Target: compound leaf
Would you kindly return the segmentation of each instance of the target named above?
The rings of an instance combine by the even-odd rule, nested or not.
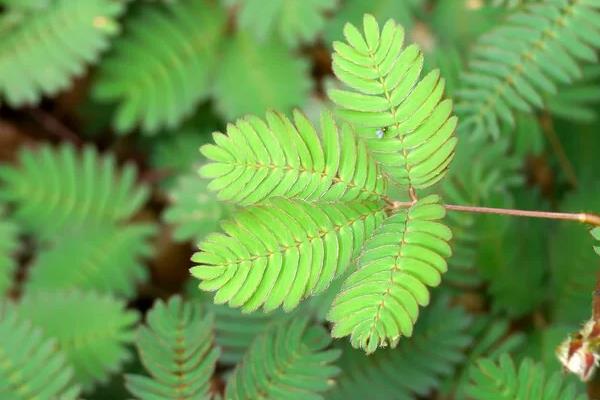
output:
[[[226,19],[224,11],[212,1],[202,0],[180,0],[166,5],[146,6],[126,24],[124,35],[115,41],[114,50],[101,64],[98,79],[94,87],[94,98],[106,102],[120,102],[113,122],[115,129],[121,133],[131,132],[138,124],[146,134],[155,134],[161,130],[177,127],[185,117],[192,113],[200,101],[207,97],[211,88],[211,79],[216,65],[219,46]]]
[[[419,80],[424,58],[418,46],[413,45],[403,48],[405,31],[392,20],[387,21],[381,30],[374,16],[366,14],[363,23],[364,35],[354,25],[346,24],[344,30],[346,42],[334,42],[333,68],[337,77],[346,85],[348,89],[330,89],[328,94],[332,101],[337,104],[341,117],[362,128],[358,131],[365,139],[372,154],[382,165],[385,171],[401,185],[417,188],[424,188],[432,185],[443,177],[453,157],[457,139],[454,135],[457,119],[452,115],[452,101],[443,99],[444,81],[436,69]]]
[[[139,329],[136,343],[142,363],[151,376],[133,375],[126,375],[126,385],[130,392],[141,400],[171,399],[176,400],[209,399],[210,381],[214,372],[219,351],[215,346],[212,316],[203,314],[201,305],[183,302],[181,297],[175,296],[166,303],[158,299],[152,309],[148,312],[146,325]]]
[[[25,2],[19,1],[15,8],[0,15],[0,35],[3,39],[0,43],[0,100],[4,99],[12,107],[37,104],[43,95],[51,96],[67,88],[74,78],[83,74],[86,65],[96,62],[99,56],[109,45],[109,38],[119,32],[118,18],[125,9],[125,2],[106,0],[56,0],[42,3],[29,0]],[[15,2],[11,0],[7,6],[12,6]]]
[[[457,111],[461,116],[461,131],[466,130],[477,136],[488,135],[499,137],[501,121],[509,125],[514,125],[514,111],[530,112],[544,106],[544,95],[557,93],[557,84],[569,84],[583,77],[579,63],[596,62],[596,51],[600,45],[600,4],[593,1],[552,0],[547,2],[535,2],[510,16],[506,22],[480,38],[471,55],[468,72],[464,74]]]
[[[387,184],[376,162],[370,155],[364,142],[356,139],[350,127],[346,124],[339,130],[330,114],[323,112],[321,120],[321,139],[308,119],[299,112],[294,112],[294,124],[282,114],[268,112],[266,122],[256,117],[247,117],[227,127],[227,136],[220,133],[214,133],[215,144],[209,144],[202,147],[203,154],[213,161],[201,169],[202,174],[213,179],[208,188],[219,191],[219,199],[231,200],[243,205],[253,204],[270,197],[298,198],[309,201],[332,201],[375,200],[385,195]]]
[[[431,297],[427,288],[440,285],[442,275],[447,269],[446,259],[452,254],[448,242],[452,236],[450,229],[438,221],[446,214],[438,196],[432,195],[418,201],[408,209],[400,211],[388,218],[366,243],[358,261],[358,268],[345,281],[341,291],[335,299],[327,318],[334,324],[332,334],[335,337],[349,336],[353,347],[360,348],[371,354],[379,347],[396,346],[401,336],[411,336],[419,314],[419,307],[427,306]]]
[[[339,369],[332,364],[341,355],[339,350],[326,350],[332,340],[322,326],[309,325],[307,318],[296,318],[276,325],[256,339],[242,361],[234,371],[226,387],[225,400],[262,398],[267,399],[323,399],[322,393],[328,390],[332,385],[332,379],[339,373]]]
[[[30,268],[25,287],[27,292],[33,291],[76,288],[87,290],[95,290],[101,293],[109,293],[129,298],[135,295],[137,285],[147,280],[148,271],[141,261],[152,254],[152,248],[149,239],[155,232],[155,226],[147,224],[132,224],[123,226],[103,225],[64,235],[48,249],[40,251]]]
[[[305,60],[294,57],[286,46],[276,39],[271,39],[264,43],[258,43],[246,33],[240,31],[225,44],[224,53],[217,70],[214,87],[215,107],[228,121],[249,114],[262,114],[269,109],[278,109],[286,112],[295,107],[303,106],[306,101],[311,88],[311,81],[309,77],[309,67]]]
[[[73,369],[63,351],[57,347],[56,339],[50,339],[43,334],[41,330],[22,318],[18,310],[11,304],[5,303],[0,306],[0,397],[4,399],[24,400],[37,399],[51,399],[72,400],[79,399],[80,389],[75,382]]]
[[[69,291],[37,292],[25,296],[18,306],[19,315],[29,319],[36,326],[42,329],[44,333],[57,339],[59,348],[64,352],[69,362],[74,366],[76,379],[85,390],[89,390],[98,382],[105,382],[111,374],[119,371],[123,363],[132,357],[128,347],[134,338],[134,326],[139,319],[138,312],[124,309],[127,304],[108,295],[99,295],[93,292],[83,292],[76,290]]]
[[[517,370],[513,361],[509,355],[503,354],[497,362],[487,359],[481,359],[477,364],[479,368],[473,368],[471,372],[472,385],[467,388],[467,392],[472,399],[479,400],[497,399],[516,400],[538,399],[543,400],[583,400],[588,397],[583,394],[578,394],[574,385],[564,384],[564,378],[559,371],[548,376],[542,366],[529,359],[522,360]]]
[[[117,167],[115,159],[112,155],[100,156],[93,147],[88,146],[79,152],[71,145],[65,144],[55,148],[45,145],[35,150],[26,149],[19,154],[19,166],[0,166],[0,198],[15,205],[14,218],[25,230],[43,239],[54,237],[59,233],[120,221],[128,218],[136,212],[146,200],[148,192],[146,187],[136,185],[136,169],[131,165],[126,165],[121,171]]]
[[[348,268],[352,259],[357,256],[364,242],[382,221],[385,214],[380,203],[374,202],[358,202],[313,204],[298,200],[274,198],[263,203],[247,208],[236,215],[235,219],[223,223],[224,234],[217,233],[208,236],[200,246],[202,251],[195,254],[191,260],[202,265],[191,268],[192,275],[201,280],[199,287],[205,291],[216,291],[215,304],[227,303],[233,307],[239,307],[248,312],[263,307],[266,312],[282,306],[285,311],[296,307],[301,300],[326,289],[334,278],[344,273]]]

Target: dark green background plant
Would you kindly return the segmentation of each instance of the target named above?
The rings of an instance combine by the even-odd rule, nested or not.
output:
[[[578,399],[600,395],[594,380],[586,386],[573,376],[561,376],[555,348],[589,317],[600,259],[599,228],[573,222],[456,212],[451,205],[578,213],[600,211],[597,50],[600,45],[600,3],[596,0],[128,0],[0,0],[0,291],[0,398],[13,399],[185,399],[310,399],[375,398],[388,399]]]

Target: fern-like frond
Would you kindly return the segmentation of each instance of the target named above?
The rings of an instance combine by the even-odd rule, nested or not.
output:
[[[332,380],[340,371],[332,363],[341,355],[339,350],[326,350],[332,341],[326,330],[320,326],[310,325],[306,318],[295,318],[290,321],[278,324],[257,338],[242,361],[234,371],[227,384],[225,396],[226,400],[245,399],[323,399],[322,393],[328,390],[332,385]]]
[[[452,254],[448,242],[453,235],[448,227],[438,221],[446,214],[438,196],[432,195],[418,201],[408,209],[400,211],[388,218],[366,243],[358,261],[358,268],[345,281],[341,291],[335,299],[328,317],[334,324],[332,332],[333,337],[342,337],[350,335],[350,341],[354,347],[363,349],[368,353],[372,353],[379,347],[396,346],[401,336],[411,336],[419,313],[419,306],[428,305],[430,298],[428,287],[438,286],[441,281],[441,276],[447,269],[446,259]]]
[[[563,84],[557,89],[557,93],[550,96],[546,99],[546,105],[548,110],[554,115],[563,119],[580,123],[590,123],[595,121],[598,116],[597,109],[600,102],[600,87],[599,83],[600,75],[600,65],[585,65],[582,69],[582,77],[576,82],[572,84]]]
[[[173,237],[176,241],[183,241],[192,240],[197,243],[203,239],[208,234],[219,229],[219,222],[229,214],[229,207],[218,201],[215,194],[210,192],[207,188],[209,181],[195,173],[180,176],[174,189],[169,192],[169,196],[171,203],[163,213],[162,218],[164,221],[174,226]]]
[[[75,231],[60,237],[49,249],[40,251],[30,268],[25,286],[27,292],[46,290],[78,288],[86,290],[95,290],[102,293],[109,293],[130,298],[136,293],[136,286],[148,279],[148,271],[141,261],[152,254],[152,248],[149,239],[155,232],[155,226],[146,224],[131,224],[124,226],[103,225]]]
[[[423,64],[423,55],[416,44],[403,48],[405,30],[390,19],[381,30],[374,17],[367,14],[364,18],[364,36],[354,25],[346,24],[344,30],[347,43],[334,42],[333,68],[336,75],[349,89],[333,89],[328,92],[329,97],[339,106],[339,115],[362,129],[358,130],[366,140],[372,154],[383,166],[386,172],[401,185],[419,188],[431,186],[443,177],[452,159],[457,140],[454,135],[457,119],[452,115],[452,101],[443,99],[444,81],[436,69],[419,80]]]
[[[144,133],[154,134],[163,129],[176,127],[187,116],[193,112],[198,103],[208,95],[220,45],[220,41],[226,20],[225,12],[214,2],[205,0],[182,0],[164,5],[146,6],[125,25],[125,34],[114,42],[114,50],[100,65],[99,77],[92,92],[97,100],[120,103],[113,123],[119,133],[127,133],[139,125]]]
[[[256,203],[270,197],[297,198],[310,201],[325,201],[376,200],[386,193],[386,181],[364,142],[356,139],[349,125],[345,124],[338,130],[332,116],[326,112],[321,117],[321,138],[305,116],[296,110],[293,123],[284,115],[271,112],[267,113],[266,122],[256,117],[248,117],[228,126],[227,135],[214,133],[215,144],[207,144],[200,149],[206,157],[213,161],[201,169],[201,174],[214,180],[208,185],[211,190],[219,190],[219,199],[231,200],[244,205]]]
[[[416,326],[414,337],[401,342],[396,349],[382,349],[367,357],[362,351],[355,350],[346,345],[338,345],[344,350],[338,363],[342,368],[337,384],[325,397],[329,400],[359,400],[375,398],[380,399],[408,400],[423,397],[439,386],[442,379],[451,376],[458,364],[464,360],[464,351],[472,340],[467,329],[471,319],[462,309],[449,306],[446,299],[437,301],[425,310],[423,317]]]
[[[461,365],[457,372],[454,376],[448,378],[445,387],[440,391],[445,392],[450,392],[457,399],[463,399],[468,398],[466,391],[470,383],[469,378],[470,369],[473,368],[477,360],[484,357],[488,359],[495,360],[503,354],[512,354],[517,350],[522,349],[525,342],[525,335],[520,332],[510,333],[509,320],[491,317],[481,317],[476,319],[469,329],[469,334],[473,335],[473,342],[467,352],[465,361]]]
[[[136,343],[141,360],[151,377],[139,375],[126,375],[126,386],[131,393],[141,400],[171,399],[175,400],[208,399],[211,379],[219,356],[219,350],[215,348],[212,316],[203,314],[200,304],[185,303],[177,296],[170,299],[167,304],[159,299],[147,315],[147,325],[140,328]]]
[[[266,331],[275,323],[288,316],[281,311],[276,311],[269,313],[256,312],[248,313],[243,313],[241,310],[228,307],[227,305],[215,304],[209,299],[205,306],[215,317],[215,326],[216,342],[221,350],[219,361],[220,364],[229,365],[234,365],[241,361],[246,352],[253,342],[258,336]]]
[[[118,170],[114,156],[100,156],[94,148],[86,147],[80,152],[70,145],[66,144],[56,148],[46,145],[34,150],[26,149],[19,154],[19,166],[0,166],[0,198],[14,204],[15,210],[13,217],[28,231],[44,239],[68,230],[119,221],[128,218],[137,211],[147,198],[147,187],[136,185],[136,169],[131,165],[126,165],[122,170]]]
[[[19,315],[30,320],[46,334],[57,339],[59,348],[64,352],[70,363],[74,366],[76,379],[84,389],[89,390],[95,383],[106,381],[110,374],[119,371],[123,363],[131,358],[129,347],[135,336],[134,327],[139,318],[138,313],[125,309],[126,303],[110,296],[74,290],[73,291],[37,292],[26,295],[21,301],[18,307]]]
[[[313,41],[325,24],[325,12],[332,11],[338,0],[272,0],[268,2],[261,0],[240,0],[240,8],[238,12],[239,24],[241,28],[252,32],[259,41],[263,41],[268,37],[276,35],[282,39],[288,46],[296,46],[300,44]]]
[[[338,292],[341,286],[342,277],[336,278],[326,290],[318,295],[312,297],[291,313],[286,313],[281,310],[277,310],[270,313],[258,312],[245,313],[239,309],[233,308],[223,304],[213,304],[213,296],[205,292],[198,291],[193,279],[186,286],[186,292],[189,293],[191,299],[199,299],[202,303],[215,317],[215,323],[216,343],[221,350],[219,364],[228,365],[235,365],[241,360],[256,337],[268,330],[274,324],[282,322],[286,318],[292,318],[296,316],[308,317],[317,322],[324,322],[326,314],[335,296]]]
[[[497,362],[487,359],[483,359],[478,362],[478,368],[473,368],[471,375],[472,384],[466,391],[473,400],[528,400],[532,399],[541,400],[583,400],[588,397],[584,394],[578,394],[574,385],[565,384],[563,375],[559,372],[548,375],[542,366],[528,359],[523,360],[517,369],[512,359],[507,354],[503,354]]]
[[[68,87],[74,77],[83,74],[86,65],[96,61],[100,53],[108,47],[110,37],[119,32],[117,19],[126,7],[124,2],[108,0],[53,0],[40,9],[33,3],[31,12],[13,11],[0,14],[0,35],[3,39],[0,43],[0,99],[14,107],[37,103],[43,95],[51,96]]]
[[[472,53],[468,71],[464,76],[457,112],[461,115],[461,128],[469,131],[476,136],[488,134],[498,138],[500,131],[500,121],[514,126],[514,111],[530,112],[544,105],[544,95],[556,92],[558,83],[570,83],[582,76],[579,62],[596,62],[596,51],[600,46],[600,4],[594,1],[568,0],[552,0],[546,2],[534,3],[510,16],[503,25],[481,37]]]
[[[33,327],[31,323],[23,319],[18,310],[8,303],[0,304],[0,398],[15,400],[48,399],[72,400],[79,399],[80,390],[74,381],[74,371],[61,350],[57,348],[56,340],[47,338],[39,328]]]
[[[202,265],[191,268],[192,275],[201,280],[200,289],[207,291],[216,291],[215,304],[228,303],[233,307],[240,307],[245,311],[253,311],[263,306],[266,312],[282,306],[285,311],[296,307],[302,299],[321,292],[328,287],[332,280],[346,271],[352,259],[357,256],[363,244],[386,216],[382,206],[377,202],[358,202],[313,204],[298,200],[274,198],[262,203],[248,208],[237,214],[234,220],[223,223],[224,234],[216,233],[208,236],[200,246],[202,250],[193,256],[193,261]]]
[[[239,30],[224,46],[224,52],[217,70],[213,93],[215,101],[215,107],[228,121],[249,114],[263,114],[270,109],[276,109],[285,112],[291,111],[295,107],[301,107],[306,103],[312,87],[309,71],[309,66],[306,60],[294,56],[290,49],[280,41],[272,38],[264,43],[259,43],[248,34]]]
[[[356,25],[360,24],[364,14],[371,14],[379,20],[388,18],[391,16],[409,31],[414,22],[414,18],[418,8],[424,4],[424,0],[405,0],[401,1],[391,0],[363,1],[365,0],[344,0],[340,5],[339,9],[332,17],[326,26],[324,34],[327,44],[343,39],[343,27],[348,22]]]
[[[14,275],[17,264],[15,260],[15,254],[19,247],[19,230],[16,224],[8,220],[4,220],[4,212],[1,206],[0,208],[0,295],[5,295],[12,285],[15,277]]]

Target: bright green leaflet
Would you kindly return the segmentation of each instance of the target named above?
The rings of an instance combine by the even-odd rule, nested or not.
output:
[[[362,400],[372,398],[375,394],[382,399],[411,400],[419,396],[425,396],[438,387],[443,378],[451,378],[457,366],[464,361],[464,353],[472,339],[469,331],[470,317],[465,311],[457,307],[449,307],[448,299],[442,298],[435,302],[424,311],[424,315],[416,327],[414,336],[401,342],[396,349],[381,349],[374,354],[368,356],[344,343],[337,343],[336,347],[344,350],[338,363],[342,369],[336,385],[325,397],[330,400]]]
[[[337,106],[340,117],[356,125],[374,157],[380,162],[386,172],[400,185],[415,188],[429,187],[442,179],[453,157],[457,140],[454,135],[457,119],[452,114],[452,101],[443,99],[444,81],[436,69],[419,80],[423,64],[423,56],[418,46],[413,44],[403,49],[405,30],[389,19],[381,29],[373,16],[366,14],[363,23],[364,35],[354,25],[346,24],[344,28],[345,42],[334,42],[333,69],[338,78],[348,88],[329,90],[328,95]]]
[[[375,160],[371,157],[364,142],[356,139],[351,128],[346,124],[339,129],[330,113],[322,113],[320,136],[304,115],[296,110],[293,124],[286,116],[272,112],[267,113],[266,121],[250,116],[228,126],[226,135],[219,133],[213,135],[215,143],[202,146],[201,151],[212,162],[201,168],[201,174],[212,179],[208,189],[219,191],[220,200],[230,200],[243,205],[258,203],[270,197],[282,197],[324,202],[362,200],[378,200],[386,194],[387,182]]]
[[[452,236],[450,229],[437,221],[445,216],[445,209],[439,202],[439,197],[431,195],[418,201],[412,206],[389,217],[365,244],[360,256],[357,269],[346,279],[340,292],[333,302],[328,318],[334,324],[331,336],[338,337],[350,336],[352,346],[362,348],[368,353],[372,353],[379,347],[396,346],[401,336],[411,336],[419,314],[419,308],[428,305],[430,298],[428,287],[440,285],[442,275],[447,269],[446,259],[452,254],[448,242]]]
[[[248,312],[263,307],[266,312],[282,306],[284,310],[290,310],[298,306],[301,300],[325,290],[334,278],[344,273],[349,267],[351,259],[357,256],[364,242],[373,232],[385,216],[380,204],[376,202],[360,202],[311,204],[304,201],[274,198],[258,205],[249,207],[237,214],[233,220],[226,221],[223,225],[224,234],[219,233],[211,234],[199,246],[204,251],[194,254],[193,261],[202,265],[191,268],[192,275],[201,280],[199,288],[206,291],[217,291],[214,300],[216,304],[227,303],[233,307],[239,307]]]

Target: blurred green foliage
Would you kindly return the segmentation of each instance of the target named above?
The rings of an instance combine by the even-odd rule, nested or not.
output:
[[[191,254],[234,210],[233,204],[222,202],[197,170],[208,162],[197,149],[248,113],[263,118],[270,109],[289,115],[298,107],[317,125],[321,111],[333,108],[325,93],[340,88],[332,73],[333,41],[344,40],[342,29],[347,21],[360,26],[365,12],[374,15],[382,26],[391,17],[405,28],[407,45],[417,43],[424,52],[424,74],[437,68],[445,82],[445,96],[453,99],[459,122],[456,156],[444,181],[430,189],[452,204],[573,212],[600,212],[600,121],[597,117],[600,85],[597,50],[600,45],[600,2],[589,0],[0,0],[0,293],[0,399],[101,399],[258,398],[365,398],[376,392],[381,399],[443,398],[524,399],[525,374],[545,399],[574,399],[587,389],[573,377],[560,378],[554,348],[591,315],[592,295],[600,268],[600,232],[575,223],[449,213],[444,220],[454,233],[449,268],[417,323],[412,337],[400,339],[397,349],[381,349],[368,358],[342,340],[330,341],[325,315],[346,275],[291,313],[244,313],[214,302],[188,281]],[[587,390],[600,397],[599,385],[592,380]],[[291,388],[301,388],[303,397],[294,397]]]

